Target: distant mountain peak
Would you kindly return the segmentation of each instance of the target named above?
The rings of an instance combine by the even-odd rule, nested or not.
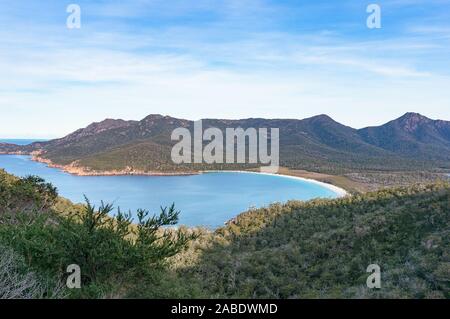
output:
[[[416,120],[430,120],[429,118],[419,113],[413,112],[408,112],[398,119]]]
[[[142,119],[143,122],[158,120],[167,119],[175,119],[167,115],[155,114],[151,114]]]
[[[304,120],[310,121],[314,121],[314,122],[318,121],[323,122],[334,122],[336,121],[329,116],[325,114],[318,114],[320,115],[313,116],[306,119]]]
[[[56,140],[61,142],[65,142],[78,140],[85,137],[95,135],[105,131],[129,126],[136,121],[128,121],[120,119],[114,119],[108,118],[104,120],[99,122],[94,122],[84,128],[81,128],[70,134],[64,137]]]
[[[395,122],[399,123],[401,128],[406,131],[408,132],[412,132],[416,130],[420,126],[427,123],[434,121],[418,113],[411,112],[407,112],[409,113],[406,113],[401,117],[396,120],[392,121],[395,123]]]
[[[92,131],[95,133],[98,133],[102,131],[116,128],[126,126],[132,122],[134,121],[127,121],[120,119],[114,119],[108,118],[104,120],[99,122],[95,122],[89,125],[85,128],[83,130],[87,132]]]
[[[101,121],[92,123],[87,127],[92,126],[107,126],[112,125],[123,124],[127,122],[127,121],[121,119],[117,119],[107,118]]]
[[[323,119],[332,120],[332,119],[329,115],[325,114],[321,114],[311,117],[312,118]]]

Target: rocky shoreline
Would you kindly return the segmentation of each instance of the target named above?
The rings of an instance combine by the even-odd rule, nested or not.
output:
[[[34,161],[46,164],[48,167],[53,168],[59,169],[67,173],[78,176],[125,176],[129,175],[138,176],[182,176],[197,175],[202,172],[172,172],[144,171],[132,169],[130,166],[122,170],[100,171],[94,170],[84,167],[78,165],[76,161],[70,164],[66,165],[55,164],[51,160],[41,157],[39,153],[32,153],[30,158]]]

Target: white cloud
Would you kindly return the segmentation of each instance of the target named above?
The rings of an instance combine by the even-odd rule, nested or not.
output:
[[[244,117],[281,117],[302,118],[324,112],[347,124],[358,127],[388,120],[407,111],[415,111],[442,118],[450,118],[449,70],[441,63],[449,59],[438,55],[450,49],[447,43],[413,33],[395,37],[368,39],[347,37],[338,31],[328,32],[322,30],[295,33],[242,28],[252,12],[256,12],[251,22],[260,17],[270,18],[270,13],[283,8],[264,6],[261,1],[221,1],[219,8],[227,7],[223,16],[206,27],[172,25],[156,28],[147,27],[130,30],[120,23],[107,29],[102,22],[84,23],[80,32],[70,32],[63,27],[52,24],[39,24],[31,30],[20,24],[11,29],[0,29],[0,136],[59,136],[92,122],[108,117],[139,119],[150,113],[160,113],[192,119],[207,117],[235,118]],[[142,15],[165,15],[163,12],[139,10],[149,5],[148,1],[134,1],[132,7],[116,0],[105,7],[91,8],[96,14],[111,18],[119,16],[125,19]],[[174,10],[166,13],[175,16],[187,10],[185,1],[175,1]],[[221,14],[219,9],[212,10],[208,0],[196,2],[196,9]],[[422,29],[422,33],[446,31]],[[272,22],[258,21],[263,26]],[[437,55],[442,59],[427,59]]]

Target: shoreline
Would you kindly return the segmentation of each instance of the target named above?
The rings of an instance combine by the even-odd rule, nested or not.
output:
[[[62,165],[53,163],[52,161],[38,156],[33,154],[27,156],[31,156],[31,160],[37,162],[42,163],[47,165],[47,167],[58,169],[66,173],[77,176],[184,176],[197,175],[197,172],[171,172],[145,171],[135,170],[129,167],[123,170],[99,171],[92,170],[76,165],[76,161],[68,165]]]
[[[320,181],[314,179],[285,174],[264,172],[252,170],[207,170],[191,172],[148,172],[130,169],[129,167],[124,170],[100,171],[93,171],[82,167],[76,166],[76,161],[68,165],[63,165],[55,164],[50,160],[40,157],[38,152],[34,153],[28,154],[11,154],[13,153],[5,154],[0,154],[1,155],[17,155],[30,156],[30,160],[45,164],[50,168],[58,169],[66,173],[77,176],[187,176],[198,175],[206,173],[236,173],[259,174],[299,180],[319,185],[333,192],[337,195],[336,198],[341,198],[349,195],[348,191],[338,186]]]
[[[204,173],[238,173],[257,174],[273,176],[281,177],[282,178],[286,178],[308,182],[319,185],[330,190],[338,196],[335,198],[341,198],[351,194],[344,189],[335,185],[319,181],[312,179],[296,176],[276,173],[272,173],[253,171],[231,170],[224,171],[218,170],[208,170],[206,171],[201,171]]]

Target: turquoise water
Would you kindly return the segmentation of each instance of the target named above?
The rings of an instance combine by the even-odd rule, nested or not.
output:
[[[19,145],[26,145],[30,144],[34,142],[40,142],[47,141],[44,139],[0,139],[0,143],[7,143]]]
[[[84,193],[93,203],[99,204],[101,200],[114,203],[115,207],[119,206],[123,210],[130,210],[134,211],[139,208],[147,209],[152,213],[158,213],[161,206],[167,206],[175,202],[176,208],[181,211],[180,224],[195,226],[217,227],[249,208],[265,206],[274,202],[284,202],[292,199],[305,200],[320,197],[337,197],[334,192],[320,185],[287,177],[249,173],[224,172],[187,176],[75,176],[30,160],[30,156],[0,155],[0,168],[4,168],[8,172],[17,176],[36,175],[41,176],[58,188],[59,194],[75,202],[83,202]]]

